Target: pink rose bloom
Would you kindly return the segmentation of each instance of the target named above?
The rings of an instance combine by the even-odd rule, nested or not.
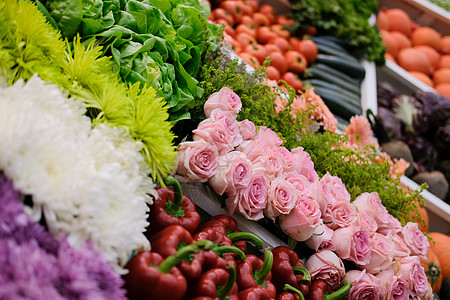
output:
[[[390,240],[383,235],[376,232],[371,238],[371,245],[372,251],[369,263],[363,267],[371,274],[376,274],[383,270],[384,270],[392,266],[393,260],[394,255],[392,245]]]
[[[401,258],[409,256],[411,252],[401,236],[398,234],[390,234],[387,236],[390,240],[392,245],[394,257],[394,260],[397,260]]]
[[[237,115],[242,108],[242,104],[239,96],[233,92],[229,87],[223,87],[220,91],[215,93],[211,94],[207,100],[204,105],[204,110],[206,118],[210,118],[211,112],[215,109],[220,109],[224,111],[229,111]]]
[[[311,194],[311,184],[308,179],[304,176],[299,174],[295,171],[293,171],[285,174],[284,179],[293,184],[296,189],[298,193],[299,197],[308,196],[312,195]]]
[[[324,222],[329,228],[336,229],[342,227],[347,227],[351,225],[356,219],[357,212],[356,208],[353,204],[346,200],[338,200],[330,209],[330,214],[322,218]]]
[[[216,109],[211,112],[210,118],[203,120],[198,126],[208,123],[219,123],[223,125],[227,129],[230,136],[232,146],[235,147],[239,145],[242,141],[242,137],[239,132],[238,123],[236,119],[236,115],[230,111],[225,111],[220,109]]]
[[[350,281],[352,287],[351,288],[349,294],[344,299],[359,300],[376,300],[380,299],[380,293],[379,282],[381,281],[371,274],[366,273],[366,270],[358,271],[360,270],[351,270],[345,274],[344,280]]]
[[[388,214],[388,222],[386,223],[382,223],[378,228],[378,232],[384,235],[388,235],[392,233],[393,234],[398,233],[402,230],[402,226],[400,221],[390,214]]]
[[[260,126],[257,133],[255,137],[255,140],[259,140],[261,141],[269,147],[272,151],[277,147],[281,146],[281,145],[283,141],[276,133],[276,132],[269,128],[265,126]]]
[[[312,197],[318,202],[324,219],[331,218],[331,208],[339,201],[345,201],[350,202],[350,195],[339,177],[332,176],[327,172],[323,177],[312,186]]]
[[[264,211],[265,216],[275,221],[276,217],[287,214],[292,210],[296,203],[298,198],[296,189],[292,184],[285,180],[281,179],[275,179],[270,183],[270,187],[268,193],[268,202],[266,207]]]
[[[371,235],[377,231],[378,227],[378,226],[374,218],[370,216],[367,212],[363,211],[358,211],[357,214],[357,219],[356,221],[358,224],[360,226],[367,229]]]
[[[187,142],[180,143],[180,144],[177,150],[178,154],[178,162],[176,170],[177,179],[183,182],[206,182],[209,178],[215,174],[218,164],[218,151],[216,147],[203,140]]]
[[[408,300],[411,292],[409,288],[408,283],[394,275],[393,270],[387,269],[374,276],[380,280],[379,286],[380,290],[380,299],[393,300]]]
[[[294,207],[289,214],[280,216],[279,221],[281,229],[288,235],[295,240],[300,241],[305,241],[311,237],[316,227],[320,225],[321,220],[320,216],[321,216],[319,207],[317,202],[312,199],[308,197],[300,197]]]
[[[216,173],[207,181],[216,193],[221,195],[225,193],[228,195],[236,194],[237,190],[245,188],[250,182],[252,175],[253,166],[244,153],[237,151],[233,151],[219,157],[218,167]]]
[[[332,239],[333,235],[334,235],[334,231],[324,224],[322,223],[314,230],[313,234],[310,238],[305,241],[305,244],[310,248],[316,251],[316,252],[320,252],[326,250],[333,251],[337,248],[336,247]]]
[[[282,159],[278,156],[272,155],[266,155],[264,156],[260,156],[253,161],[253,163],[255,168],[265,168],[267,173],[271,179],[272,180],[278,177],[280,177],[283,169]]]
[[[244,120],[239,122],[238,121],[238,125],[239,131],[241,136],[244,141],[248,140],[252,140],[256,134],[256,129],[254,123],[250,121],[247,119]]]
[[[281,146],[274,149],[273,154],[274,155],[281,157],[283,162],[283,169],[285,172],[294,165],[295,162],[294,157],[290,151],[286,148]]]
[[[341,282],[345,275],[345,268],[341,259],[334,252],[327,250],[314,254],[310,256],[305,265],[308,271],[310,272],[312,279],[321,279],[327,282],[334,290],[338,289]]]
[[[411,251],[411,255],[425,256],[430,245],[430,244],[427,238],[418,227],[418,224],[413,222],[409,222],[401,229],[400,235],[403,239],[406,244]]]
[[[357,207],[359,211],[364,211],[370,215],[377,222],[378,228],[384,224],[388,224],[389,222],[388,212],[386,208],[382,205],[381,200],[377,192],[368,193],[366,192],[358,196],[352,203]]]
[[[420,263],[420,258],[417,256],[411,256],[400,259],[400,264],[398,270],[396,270],[395,275],[409,284],[409,288],[416,294],[421,297],[423,297],[429,293],[430,288],[426,274],[423,268]]]
[[[236,149],[243,152],[248,157],[250,161],[254,161],[261,156],[266,156],[271,154],[272,153],[272,149],[271,149],[265,144],[260,140],[254,140],[252,141],[246,141],[244,142],[238,147]]]
[[[193,130],[193,140],[196,141],[202,139],[211,144],[216,146],[220,155],[222,155],[233,150],[235,148],[230,144],[233,142],[228,130],[220,123],[205,123],[199,125],[197,129]]]
[[[364,228],[357,226],[352,225],[348,227],[339,228],[334,232],[333,241],[336,246],[335,252],[343,259],[350,260],[354,262],[359,265],[366,265],[369,263],[371,256],[371,245],[370,236],[368,230]]]
[[[291,154],[293,155],[294,159],[294,163],[292,167],[284,171],[287,172],[297,171],[297,173],[304,176],[312,183],[318,181],[319,179],[318,175],[314,168],[314,164],[311,159],[309,154],[302,147],[298,147],[291,150]]]
[[[264,218],[263,211],[267,204],[269,184],[269,178],[265,173],[258,170],[254,170],[253,175],[248,186],[242,189],[238,190],[236,194],[228,197],[225,202],[230,215],[233,215],[236,209],[242,215],[248,219],[256,221]]]

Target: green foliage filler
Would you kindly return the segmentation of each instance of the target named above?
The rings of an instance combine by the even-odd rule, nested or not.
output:
[[[291,15],[296,21],[297,27],[301,28],[310,25],[316,26],[320,34],[331,34],[346,39],[351,48],[361,50],[366,54],[366,58],[370,61],[374,61],[378,64],[384,64],[384,54],[386,49],[383,43],[377,27],[369,24],[368,20],[372,13],[378,12],[378,2],[375,0],[331,0],[327,1],[307,0],[290,0],[292,7]]]
[[[171,124],[167,121],[168,117],[167,108],[163,100],[157,97],[154,89],[139,83],[127,84],[123,82],[113,68],[113,63],[110,57],[101,56],[103,50],[92,42],[86,46],[77,37],[71,44],[63,42],[59,32],[50,25],[34,3],[22,0],[5,0],[0,2],[0,23],[2,27],[0,31],[0,75],[8,85],[20,79],[28,80],[36,73],[43,79],[59,86],[72,97],[85,103],[93,124],[104,123],[114,126],[125,128],[134,140],[142,142],[142,153],[154,179],[162,181],[161,177],[169,173],[173,167],[176,154],[173,142],[174,136],[171,130]]]
[[[200,85],[205,91],[205,96],[197,100],[191,112],[193,119],[183,125],[183,133],[177,131],[180,137],[186,137],[205,117],[203,113],[203,106],[209,95],[218,91],[226,85],[239,95],[244,106],[238,117],[240,120],[249,119],[257,126],[267,126],[279,134],[284,140],[283,145],[289,149],[301,146],[309,153],[320,177],[327,172],[342,179],[353,199],[364,192],[378,192],[383,203],[391,214],[400,220],[403,224],[412,219],[411,212],[417,212],[416,200],[419,199],[419,204],[424,205],[423,199],[418,196],[419,191],[409,193],[401,188],[399,179],[394,179],[389,176],[389,163],[373,163],[378,151],[371,147],[367,147],[361,154],[349,149],[338,147],[347,141],[346,135],[314,130],[315,126],[310,117],[310,111],[298,113],[295,119],[290,113],[289,103],[285,110],[275,116],[274,103],[275,97],[280,96],[279,91],[271,89],[261,82],[267,77],[263,68],[250,74],[245,70],[245,66],[239,64],[237,60],[230,60],[222,48],[208,54],[208,64],[204,65],[200,74],[201,81]],[[293,99],[292,91],[288,98]]]

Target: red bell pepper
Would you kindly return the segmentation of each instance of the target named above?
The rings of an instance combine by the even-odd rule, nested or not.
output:
[[[200,297],[206,297],[210,299],[218,300],[222,300],[226,299],[231,300],[238,300],[238,288],[236,284],[236,269],[234,265],[228,265],[228,270],[222,269],[220,268],[212,269],[202,274],[198,281],[192,286],[188,292],[189,296]]]
[[[187,284],[186,280],[179,270],[175,266],[186,257],[194,253],[198,253],[203,245],[197,243],[182,248],[173,255],[169,256],[165,259],[158,253],[145,251],[137,254],[130,259],[124,268],[129,270],[128,274],[124,275],[125,287],[127,291],[127,295],[130,300],[159,299],[170,299],[177,300],[182,299],[186,292],[187,288]]]
[[[351,283],[347,280],[343,282],[343,286],[334,293],[331,287],[326,281],[320,279],[316,279],[311,284],[310,291],[308,295],[308,300],[335,300],[340,299],[347,295],[350,291]]]
[[[261,286],[257,286],[245,290],[240,292],[239,291],[238,297],[239,295],[239,300],[272,300],[275,298],[273,297],[272,297],[270,292],[265,288]]]
[[[301,291],[295,288],[288,284],[285,284],[284,288],[283,289],[285,292],[282,293],[277,296],[276,300],[304,300],[304,296]]]
[[[260,259],[256,256],[251,254],[246,256],[246,259],[238,264],[237,273],[237,283],[240,291],[243,291],[247,289],[260,286],[266,289],[271,297],[275,299],[276,293],[276,289],[274,285],[270,282],[271,278],[271,270],[273,262],[273,256],[271,250],[267,249],[264,254],[264,261]]]
[[[244,252],[238,248],[233,246],[214,246],[211,251],[207,251],[203,252],[204,262],[203,261],[202,271],[205,272],[211,269],[218,268],[227,269],[227,264],[232,264],[236,268],[237,266],[234,254],[238,260],[244,260],[245,256]]]
[[[262,248],[263,244],[260,238],[255,235],[251,233],[241,231],[237,229],[237,223],[234,218],[224,215],[216,215],[206,222],[200,225],[197,231],[198,233],[208,228],[212,228],[221,234],[229,238],[231,242],[235,244],[239,248],[246,253],[247,250],[246,245],[246,240],[251,242],[258,248]]]
[[[272,281],[276,288],[278,293],[282,293],[286,284],[288,284],[296,289],[300,290],[305,295],[307,295],[309,291],[309,285],[311,282],[311,277],[308,271],[302,262],[300,261],[296,252],[290,248],[285,246],[278,246],[272,250],[273,254]]]
[[[158,199],[155,199],[153,204],[150,209],[148,220],[150,224],[146,233],[148,238],[165,228],[171,225],[180,225],[192,233],[196,230],[200,222],[200,216],[196,209],[195,205],[191,199],[182,193],[181,185],[176,179],[171,176],[167,176],[164,181],[167,186],[172,186],[173,190],[166,188],[158,187],[156,190],[158,194]]]
[[[152,247],[152,251],[159,253],[165,258],[175,254],[179,248],[194,243],[193,239],[190,233],[180,225],[172,225],[162,230],[150,238],[150,242]],[[202,266],[204,259],[202,250],[200,252],[183,260],[179,263],[178,267],[182,274],[184,275],[188,282],[195,280],[202,274]],[[204,240],[198,242],[210,242],[210,249],[214,246],[213,242]]]

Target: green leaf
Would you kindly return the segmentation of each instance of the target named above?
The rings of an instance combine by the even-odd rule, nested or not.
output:
[[[75,35],[81,22],[83,15],[83,4],[82,0],[46,0],[46,6],[49,11],[51,16],[55,19],[61,32],[64,37],[71,38]]]

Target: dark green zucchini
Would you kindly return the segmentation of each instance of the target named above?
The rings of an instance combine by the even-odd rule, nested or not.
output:
[[[357,59],[350,54],[333,48],[326,46],[327,45],[316,44],[318,48],[318,52],[324,54],[337,56],[354,63],[359,63]]]
[[[313,67],[319,70],[321,70],[330,74],[336,77],[353,84],[358,87],[359,87],[361,83],[361,79],[354,78],[348,75],[341,71],[331,67],[325,64],[319,63],[318,64],[314,64],[314,66]]]
[[[361,64],[359,63],[353,63],[336,56],[322,54],[318,54],[318,55],[315,62],[317,63],[321,63],[329,65],[329,66],[337,69],[342,71],[347,74],[356,78],[361,78],[361,79],[365,77],[365,70]]]
[[[342,98],[346,98],[349,101],[358,106],[361,106],[361,99],[359,95],[355,94],[354,93],[344,89],[341,87],[331,82],[312,78],[314,79],[309,79],[308,82],[314,87],[324,88],[328,89],[333,92],[340,94],[341,94]]]
[[[332,113],[338,115],[347,120],[349,120],[352,116],[357,115],[362,115],[362,108],[357,106],[350,102],[345,98],[343,98],[341,94],[333,92],[327,88],[315,87],[314,90],[323,100],[328,107]]]
[[[355,84],[354,82],[350,82],[342,79],[336,76],[335,76],[329,72],[320,69],[314,68],[309,68],[307,73],[310,77],[319,79],[333,83],[349,91],[350,91],[359,96],[361,95],[360,86],[359,84]]]
[[[331,40],[327,39],[323,37],[313,37],[312,40],[318,45],[323,45],[337,50],[346,53],[348,53],[348,50],[337,43]]]

